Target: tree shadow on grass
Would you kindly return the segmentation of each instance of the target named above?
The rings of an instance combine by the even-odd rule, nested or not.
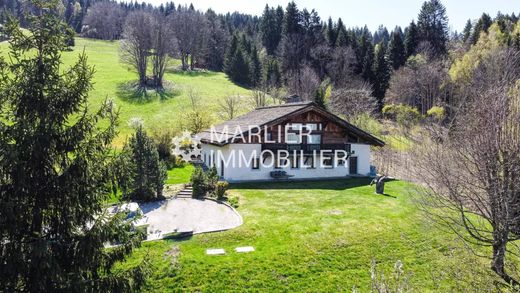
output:
[[[180,91],[176,89],[170,84],[165,82],[165,87],[161,89],[146,87],[140,87],[137,82],[134,81],[130,82],[126,82],[118,84],[116,93],[118,97],[124,101],[129,103],[140,104],[146,104],[157,100],[164,101],[175,97],[180,95]]]
[[[230,188],[237,189],[305,189],[310,190],[314,189],[331,190],[344,190],[369,185],[372,179],[368,177],[361,177],[357,178],[333,179],[330,180],[296,181],[289,180],[270,182],[239,183],[230,184]]]

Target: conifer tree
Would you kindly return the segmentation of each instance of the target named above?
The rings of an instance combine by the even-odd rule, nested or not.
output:
[[[284,17],[283,24],[283,34],[286,36],[292,34],[296,34],[301,32],[301,28],[300,21],[301,16],[299,11],[294,1],[288,3]]]
[[[165,164],[160,159],[155,143],[146,133],[140,124],[136,129],[135,134],[130,138],[129,142],[125,147],[123,151],[123,156],[129,156],[128,160],[129,166],[124,166],[130,172],[118,179],[128,182],[121,188],[127,191],[123,196],[126,198],[134,200],[143,200],[147,201],[162,197],[164,182],[167,177]]]
[[[391,70],[389,65],[386,59],[386,48],[383,40],[376,46],[375,50],[373,68],[373,75],[374,96],[376,97],[378,104],[378,110],[381,111],[383,104],[383,100],[387,89],[389,85]]]
[[[361,75],[366,81],[373,82],[374,80],[373,64],[374,60],[374,47],[373,47],[371,42],[366,43],[366,52],[363,60],[362,67]]]
[[[488,14],[485,13],[484,12],[475,25],[475,26],[472,32],[471,39],[471,44],[476,44],[480,36],[481,32],[485,32],[487,33],[489,28],[493,22],[491,18]]]
[[[472,29],[472,23],[470,19],[468,19],[463,30],[462,36],[462,40],[465,44],[468,41],[471,35]]]
[[[329,46],[334,47],[336,43],[337,36],[337,32],[336,27],[335,27],[331,17],[329,17],[326,29],[327,38],[329,45]]]
[[[261,64],[256,46],[253,46],[251,53],[250,60],[250,84],[254,87],[259,85],[262,79],[262,69]]]
[[[388,46],[388,60],[391,64],[394,70],[397,70],[401,66],[405,64],[406,60],[406,54],[403,41],[401,37],[400,29],[396,28],[392,34]]]
[[[2,246],[0,250],[0,292],[108,292],[137,291],[144,281],[145,271],[141,265],[132,270],[113,269],[114,264],[122,261],[143,238],[130,231],[129,224],[123,221],[122,215],[109,218],[104,212],[104,202],[110,194],[111,162],[111,142],[115,135],[116,114],[112,102],[104,102],[99,110],[87,109],[88,93],[92,88],[93,69],[88,66],[85,54],[80,54],[75,64],[69,68],[61,68],[61,53],[68,48],[65,43],[68,26],[60,21],[51,11],[56,7],[57,0],[32,0],[28,3],[34,15],[28,17],[28,32],[22,31],[16,22],[10,21],[5,28],[10,40],[10,62],[0,61],[0,155],[0,242]],[[116,243],[121,244],[109,250],[105,248],[105,243]],[[106,128],[99,128],[102,121]]]
[[[448,19],[446,13],[446,9],[440,0],[429,0],[423,3],[421,10],[418,16],[418,21],[417,25],[419,34],[419,40],[428,42],[436,56],[439,56],[447,52],[448,30]]]
[[[273,8],[269,8],[266,4],[261,20],[260,29],[262,39],[262,43],[266,49],[268,55],[274,55],[275,53],[281,38],[281,20],[278,19],[277,11]],[[282,19],[283,17],[283,9],[282,11]]]
[[[412,21],[406,30],[405,35],[405,43],[404,41],[406,55],[406,59],[411,56],[415,55],[417,47],[419,43],[419,33],[417,27],[417,26],[414,21]]]

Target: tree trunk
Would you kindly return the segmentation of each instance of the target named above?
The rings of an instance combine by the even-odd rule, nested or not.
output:
[[[505,264],[505,260],[506,246],[507,242],[502,240],[504,239],[502,233],[495,233],[494,237],[493,250],[493,258],[491,266],[492,270],[506,282],[511,285],[516,286],[520,285],[520,283],[509,275],[507,273],[504,268]]]

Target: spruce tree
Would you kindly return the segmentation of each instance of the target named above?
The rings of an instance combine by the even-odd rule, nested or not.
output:
[[[424,2],[418,17],[418,21],[417,25],[419,34],[419,40],[428,42],[432,49],[435,56],[439,56],[444,54],[447,52],[448,30],[448,19],[446,13],[446,9],[440,0],[429,0]]]
[[[270,8],[266,5],[261,19],[260,26],[260,31],[262,39],[262,43],[266,49],[268,55],[274,55],[275,53],[281,38],[281,21],[278,20],[277,12],[274,8]],[[282,19],[283,17],[283,9],[282,11]]]
[[[388,46],[388,58],[394,70],[397,70],[401,66],[405,64],[406,60],[406,54],[403,41],[401,37],[400,29],[396,28],[392,34]]]
[[[157,148],[154,142],[146,133],[140,124],[136,129],[135,133],[130,139],[128,143],[123,150],[123,156],[127,156],[130,158],[126,160],[130,165],[124,167],[130,172],[124,175],[118,180],[126,180],[126,184],[121,188],[127,191],[123,196],[128,199],[135,200],[142,200],[147,201],[161,198],[163,194],[163,190],[164,182],[167,176],[165,164],[160,160]]]
[[[462,36],[462,40],[465,44],[468,41],[471,35],[472,29],[472,23],[470,19],[468,19],[465,26],[463,30]]]
[[[67,49],[65,32],[70,29],[51,12],[56,6],[57,0],[32,0],[28,3],[34,15],[28,17],[27,31],[22,31],[16,22],[10,21],[6,26],[6,32],[10,39],[10,60],[0,62],[0,155],[0,242],[3,246],[0,250],[0,292],[26,291],[31,292],[105,292],[137,291],[144,281],[145,272],[141,265],[131,270],[113,269],[114,264],[123,261],[142,238],[129,230],[129,225],[123,221],[122,215],[111,217],[105,216],[104,203],[110,193],[111,163],[111,142],[115,135],[116,114],[111,102],[104,102],[99,110],[88,109],[88,93],[92,88],[93,69],[87,65],[87,57],[81,53],[75,64],[69,68],[61,68],[61,53]],[[105,243],[117,243],[121,245],[111,249],[105,249]]]
[[[329,17],[328,22],[326,28],[327,39],[329,44],[329,46],[334,47],[336,43],[337,36],[337,32],[336,27],[335,27],[331,17]]]
[[[363,60],[362,67],[361,75],[365,80],[370,82],[373,83],[374,81],[373,63],[374,61],[374,47],[373,47],[371,42],[370,42],[366,44],[366,52]]]
[[[405,35],[405,40],[404,42],[406,55],[406,59],[411,56],[416,54],[417,47],[419,43],[419,34],[417,26],[414,21],[412,21],[406,30]]]
[[[476,23],[471,36],[471,44],[476,44],[480,36],[481,32],[485,32],[487,33],[489,28],[493,22],[491,18],[488,14],[484,13],[482,15]]]
[[[250,82],[253,87],[258,86],[260,83],[262,79],[262,69],[261,64],[256,46],[253,46],[250,57]]]
[[[301,28],[300,21],[301,16],[299,11],[294,1],[288,3],[284,17],[283,24],[283,34],[286,36],[292,34],[296,34],[301,32]]]
[[[373,67],[374,81],[373,79],[374,95],[377,99],[378,105],[378,111],[381,111],[383,106],[383,100],[387,89],[389,85],[391,70],[389,65],[386,59],[386,48],[383,40],[376,46],[375,50]]]

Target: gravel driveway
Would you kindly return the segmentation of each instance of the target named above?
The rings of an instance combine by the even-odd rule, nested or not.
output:
[[[182,232],[193,231],[194,234],[198,233],[218,231],[231,229],[242,225],[242,218],[235,210],[228,206],[211,200],[183,199],[170,199],[162,201],[149,203],[144,203],[139,205],[145,217],[139,221],[139,224],[148,224],[148,240],[159,239],[163,238],[163,234],[177,231]]]

